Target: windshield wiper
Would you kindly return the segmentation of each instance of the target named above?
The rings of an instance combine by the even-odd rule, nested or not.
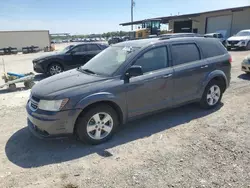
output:
[[[80,68],[80,70],[91,74],[97,74],[89,69],[84,69]]]

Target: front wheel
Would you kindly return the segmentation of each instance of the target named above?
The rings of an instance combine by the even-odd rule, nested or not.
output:
[[[58,74],[62,72],[63,72],[63,68],[62,65],[61,65],[57,63],[52,63],[48,68],[48,74],[51,76]]]
[[[84,142],[90,144],[95,145],[100,144],[110,139],[115,132],[116,128],[117,128],[119,123],[117,114],[113,108],[111,106],[107,105],[98,105],[91,108],[85,113],[81,114],[76,123],[76,133],[79,139]]]
[[[250,50],[250,40],[247,44],[248,45],[244,48],[247,50]]]
[[[222,85],[219,81],[214,80],[210,82],[206,87],[201,100],[200,103],[201,107],[204,108],[208,109],[216,107],[220,102],[223,94]]]

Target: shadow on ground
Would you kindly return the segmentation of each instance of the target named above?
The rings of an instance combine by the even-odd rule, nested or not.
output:
[[[244,80],[250,80],[250,74],[242,74],[237,77]]]
[[[34,80],[35,81],[40,81],[48,77],[44,74],[36,74]]]
[[[128,143],[135,140],[151,136],[151,135],[191,121],[192,120],[206,116],[218,110],[222,107],[222,104],[214,110],[202,110],[194,104],[179,108],[149,116],[142,119],[131,122],[121,127],[121,130],[109,141],[103,144],[96,146],[85,145],[72,138],[61,140],[41,140],[32,136],[28,129],[29,128],[23,128],[12,135],[5,146],[5,151],[8,158],[11,162],[21,167],[26,168],[38,167],[46,165],[68,161],[86,156],[90,154],[95,153],[105,157],[111,156],[113,155],[106,150],[113,147]]]
[[[17,86],[16,90],[13,91],[9,90],[6,86],[6,88],[0,90],[0,94],[11,93],[20,91],[27,90],[25,87],[19,87]]]

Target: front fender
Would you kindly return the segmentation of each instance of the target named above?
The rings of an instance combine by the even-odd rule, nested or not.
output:
[[[226,85],[226,89],[229,85],[229,82],[224,72],[220,70],[216,70],[212,72],[207,75],[203,81],[201,87],[200,85],[199,93],[201,97],[207,85],[213,78],[218,77],[223,77],[225,81]]]
[[[126,120],[126,116],[127,118],[126,111],[126,100],[121,97],[118,97],[113,94],[109,92],[98,92],[100,93],[95,93],[87,96],[82,99],[77,103],[76,108],[79,109],[84,109],[88,106],[95,103],[100,102],[111,102],[117,106],[122,111],[118,113],[122,113],[123,119],[123,124]]]

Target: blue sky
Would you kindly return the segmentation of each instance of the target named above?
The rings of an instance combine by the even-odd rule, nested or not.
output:
[[[119,23],[130,21],[130,4],[131,0],[1,0],[0,13],[0,30],[19,30],[42,29],[49,29],[51,33],[60,32],[68,32],[72,34],[79,34],[100,33],[109,31],[124,30],[128,30],[131,28],[119,26]],[[181,14],[193,13],[220,9],[250,5],[250,0],[172,0],[135,0],[134,16],[134,20],[138,20],[143,19],[162,16],[167,16]]]

